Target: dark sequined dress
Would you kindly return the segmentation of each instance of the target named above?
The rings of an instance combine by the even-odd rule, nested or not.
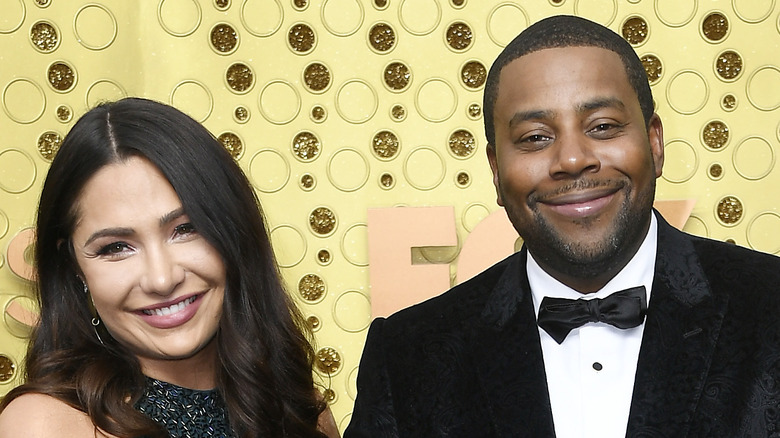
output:
[[[135,405],[136,409],[166,428],[171,438],[195,438],[214,437],[235,438],[229,424],[226,407],[223,399],[217,390],[192,390],[154,379],[148,378],[143,395]]]

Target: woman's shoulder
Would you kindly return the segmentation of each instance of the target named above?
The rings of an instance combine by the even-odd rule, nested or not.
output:
[[[18,437],[22,436],[31,438],[56,436],[61,437],[112,437],[96,429],[88,415],[51,396],[37,393],[26,393],[12,400],[0,414],[0,438]]]

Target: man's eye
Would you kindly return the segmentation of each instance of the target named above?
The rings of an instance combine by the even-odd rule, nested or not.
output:
[[[524,142],[528,142],[532,143],[543,142],[548,140],[550,139],[546,136],[538,134],[534,135],[532,135],[527,137],[522,140]]]

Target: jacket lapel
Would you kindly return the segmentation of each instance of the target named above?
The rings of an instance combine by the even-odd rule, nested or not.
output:
[[[692,416],[702,391],[727,304],[727,298],[716,297],[712,293],[690,239],[658,217],[658,244],[656,260],[655,276],[639,358],[628,425],[627,436],[687,436]]]
[[[480,323],[473,328],[471,339],[471,357],[487,406],[483,407],[495,429],[496,436],[509,437],[545,437],[554,436],[552,417],[540,342],[531,300],[530,289],[525,271],[526,249],[510,257],[508,266],[492,291],[482,312]]]

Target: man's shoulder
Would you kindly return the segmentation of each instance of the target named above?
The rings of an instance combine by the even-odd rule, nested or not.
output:
[[[725,242],[703,237],[692,235],[688,235],[695,248],[698,255],[706,264],[717,264],[725,268],[747,268],[751,269],[760,268],[774,268],[772,272],[767,272],[767,274],[780,276],[780,257],[775,255],[742,246],[735,243]]]

